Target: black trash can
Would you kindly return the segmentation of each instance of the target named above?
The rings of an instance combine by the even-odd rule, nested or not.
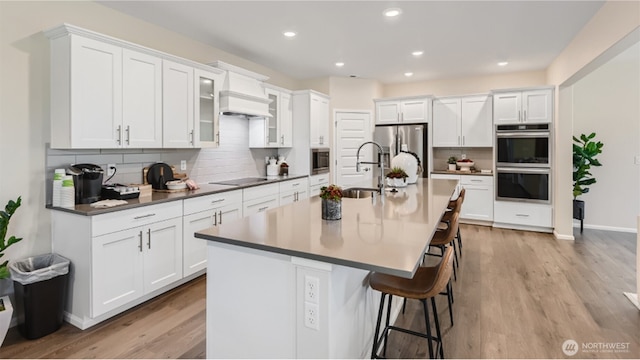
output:
[[[18,322],[18,329],[22,336],[28,339],[37,339],[54,332],[62,326],[67,294],[70,261],[58,254],[46,254],[12,262],[9,266],[14,285],[16,302],[15,306]]]

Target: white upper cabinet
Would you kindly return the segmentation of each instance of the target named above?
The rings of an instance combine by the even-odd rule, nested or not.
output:
[[[123,88],[122,95],[123,107],[122,116],[123,146],[135,148],[162,148],[162,60],[157,57],[123,48]]]
[[[493,143],[492,108],[491,98],[488,96],[470,96],[459,98],[449,98],[435,99],[433,102],[433,147],[491,147]]]
[[[270,101],[269,112],[272,117],[255,117],[250,119],[250,139],[249,143],[251,148],[283,148],[292,147],[293,126],[292,115],[291,92],[288,90],[265,84],[265,92]]]
[[[329,98],[317,93],[310,93],[310,148],[317,148],[330,147],[329,138],[329,124],[330,120],[329,115]]]
[[[120,47],[75,35],[66,34],[51,40],[51,148],[121,148],[122,142],[122,51]]]
[[[381,99],[375,100],[376,106],[376,124],[419,123],[429,123],[430,105],[431,102],[430,97],[413,97],[411,98]]]
[[[188,66],[170,61],[164,60],[163,65],[163,145],[167,148],[187,148],[194,147],[195,138],[194,129],[194,69]]]
[[[194,136],[195,142],[194,147],[203,147],[214,148],[219,146],[220,139],[219,130],[219,94],[219,88],[224,80],[224,73],[215,73],[206,71],[199,69],[194,69]]]
[[[217,146],[219,142],[218,122],[219,106],[219,87],[224,78],[224,71],[70,25],[65,24],[44,32],[51,42],[51,148],[58,148],[185,148]]]
[[[435,99],[433,102],[433,146],[448,147],[453,147],[460,146],[461,128],[461,98],[447,98],[445,99]]]
[[[542,123],[551,123],[553,118],[553,89],[536,89],[534,90],[512,91],[506,92],[494,91],[494,123],[497,125],[503,124]]]

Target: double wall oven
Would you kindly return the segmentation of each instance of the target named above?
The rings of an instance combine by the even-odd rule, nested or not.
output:
[[[542,203],[551,203],[551,132],[548,124],[536,124],[520,125],[498,125],[496,129],[496,200],[519,201]]]

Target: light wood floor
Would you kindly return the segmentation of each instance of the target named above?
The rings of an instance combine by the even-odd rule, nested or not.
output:
[[[635,234],[606,232],[586,229],[583,236],[576,233],[576,242],[554,240],[551,235],[478,226],[462,225],[463,255],[454,289],[455,301],[454,308],[455,326],[450,327],[445,296],[438,297],[438,310],[444,333],[445,356],[449,358],[566,358],[560,345],[567,339],[574,339],[579,345],[603,342],[630,343],[626,352],[579,352],[574,358],[640,358],[640,313],[623,295],[623,291],[635,291]],[[11,329],[0,351],[0,358],[205,358],[205,277],[194,281],[85,331],[81,331],[67,324],[54,334],[33,341],[23,340],[15,328]],[[426,341],[392,332],[387,357],[426,358]],[[419,302],[409,300],[405,315],[400,315],[396,324],[422,331],[425,325]]]

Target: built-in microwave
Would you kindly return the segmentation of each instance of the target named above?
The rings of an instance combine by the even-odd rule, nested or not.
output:
[[[498,125],[496,131],[496,162],[497,167],[537,167],[546,168],[550,167],[551,141],[549,126],[548,124],[534,124],[532,125]]]
[[[311,149],[310,162],[311,167],[310,172],[312,175],[326,173],[330,171],[330,148],[317,148],[315,149]]]

